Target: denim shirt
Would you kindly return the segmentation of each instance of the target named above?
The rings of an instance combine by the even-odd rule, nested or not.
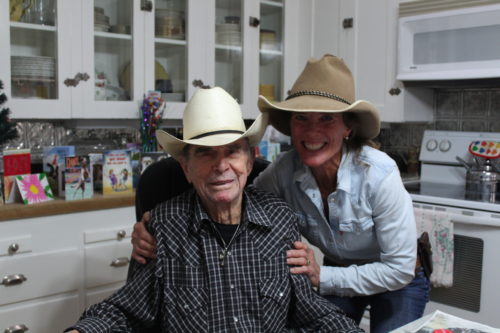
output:
[[[373,294],[402,288],[411,281],[414,275],[416,255],[416,229],[411,198],[404,187],[396,163],[385,153],[365,145],[359,153],[350,152],[344,147],[342,157],[337,176],[337,189],[327,197],[329,217],[325,217],[321,195],[310,169],[302,163],[297,152],[293,149],[280,155],[269,167],[264,170],[254,182],[257,187],[276,193],[292,206],[299,218],[299,227],[302,234],[310,243],[318,247],[328,259],[343,267],[321,266],[320,279],[320,293],[324,295],[352,296]]]

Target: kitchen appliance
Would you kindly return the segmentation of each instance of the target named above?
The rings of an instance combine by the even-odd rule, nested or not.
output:
[[[397,79],[411,81],[435,80],[471,79],[500,77],[500,1],[474,1],[458,0],[454,1],[438,0],[421,0],[401,3],[399,9],[398,62],[398,70]]]
[[[434,288],[431,292],[431,300],[426,307],[426,314],[438,309],[461,317],[479,322],[495,327],[500,327],[500,317],[498,313],[498,305],[500,301],[500,291],[497,286],[500,276],[500,267],[498,257],[500,253],[500,201],[488,202],[468,199],[466,195],[466,168],[457,160],[457,156],[470,164],[475,163],[468,149],[472,141],[500,141],[500,133],[437,131],[424,131],[419,158],[421,165],[420,180],[405,182],[405,186],[412,198],[415,208],[428,209],[449,214],[454,228],[454,253],[453,286],[449,288]],[[497,159],[490,163],[497,163]]]

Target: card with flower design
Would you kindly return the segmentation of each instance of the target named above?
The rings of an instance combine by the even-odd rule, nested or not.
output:
[[[16,181],[15,186],[19,191],[24,204],[31,204],[43,202],[53,200],[54,196],[49,185],[47,177],[44,173],[37,173],[39,174],[34,174],[16,175],[15,178]]]

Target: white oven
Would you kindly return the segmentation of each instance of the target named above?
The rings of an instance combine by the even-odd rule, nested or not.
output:
[[[448,213],[453,223],[454,243],[453,287],[448,288],[432,288],[431,299],[426,308],[426,314],[438,309],[461,317],[483,323],[495,327],[500,327],[500,290],[497,286],[500,281],[500,202],[493,203],[467,200],[465,194],[465,168],[457,162],[456,155],[471,163],[475,163],[468,151],[469,143],[476,140],[500,141],[500,133],[455,132],[443,131],[425,131],[420,152],[421,174],[419,181],[405,182],[405,186],[410,193],[416,208],[427,209]]]

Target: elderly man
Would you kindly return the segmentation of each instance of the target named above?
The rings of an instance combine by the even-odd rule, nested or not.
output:
[[[250,128],[246,131],[237,101],[220,88],[198,90],[188,104],[183,117],[184,140],[178,139],[162,131],[158,131],[158,139],[164,150],[180,162],[186,177],[195,188],[157,206],[151,213],[150,230],[157,240],[157,258],[139,267],[127,284],[111,297],[87,310],[77,324],[71,328],[72,332],[129,332],[157,325],[165,332],[280,332],[290,329],[319,332],[363,332],[337,308],[314,292],[306,276],[290,274],[286,259],[286,252],[299,237],[295,214],[282,200],[269,193],[245,185],[252,168],[254,157],[252,147],[258,144],[267,122],[267,114],[260,115]]]

